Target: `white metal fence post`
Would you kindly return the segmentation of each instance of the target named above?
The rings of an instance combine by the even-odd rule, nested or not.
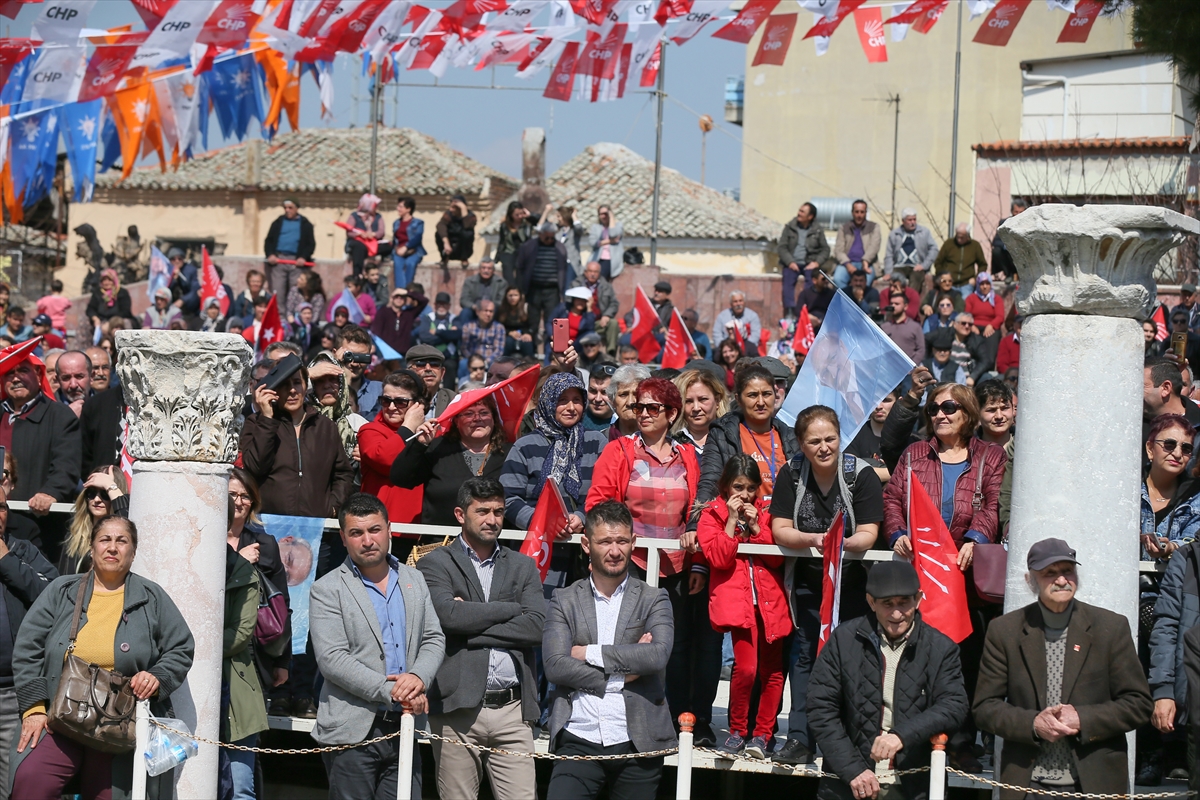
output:
[[[412,793],[413,756],[415,732],[415,718],[411,713],[405,712],[401,718],[401,728],[399,740],[399,764],[397,782],[397,800],[420,800],[420,798],[413,798]]]
[[[135,713],[135,745],[131,796],[132,800],[147,800],[147,774],[145,758],[144,754],[148,746],[150,735],[149,712],[149,704],[148,699],[136,702]]]
[[[945,800],[946,782],[946,768],[947,760],[945,748],[949,737],[943,733],[931,737],[932,750],[930,764],[930,779],[929,800]]]
[[[676,800],[691,800],[691,780],[693,745],[693,729],[696,719],[693,714],[685,712],[679,716],[680,732],[678,740]]]

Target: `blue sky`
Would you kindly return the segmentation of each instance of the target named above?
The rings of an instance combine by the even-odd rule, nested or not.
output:
[[[557,102],[541,97],[549,70],[525,82],[514,77],[514,67],[496,68],[496,85],[530,87],[538,91],[489,90],[492,70],[449,69],[442,83],[482,87],[478,89],[433,88],[433,77],[426,71],[404,72],[399,79],[404,83],[420,83],[429,87],[387,87],[384,122],[414,128],[445,142],[479,161],[518,178],[520,174],[520,142],[522,129],[538,125],[547,131],[547,167],[550,173],[591,143],[605,141],[620,143],[653,160],[655,105],[652,97],[628,85],[625,99],[609,103]],[[678,104],[707,114],[740,140],[741,128],[723,123],[725,78],[744,74],[745,47],[709,36],[718,24],[713,23],[683,47],[668,48],[665,85],[669,96],[664,108],[664,164],[698,181],[700,177],[701,135],[696,117]],[[367,79],[358,80],[360,100],[356,116],[354,106],[354,75],[360,71],[359,60],[345,55],[336,62],[334,115],[322,121],[315,83],[307,76],[302,87],[301,127],[349,127],[356,118],[360,125],[368,123]],[[708,135],[705,183],[721,190],[739,187],[741,156],[739,141],[716,130]],[[89,20],[89,27],[106,28],[133,22],[135,30],[143,28],[131,4],[123,0],[105,0],[97,4]],[[24,6],[15,21],[2,20],[4,36],[27,36],[39,5]],[[218,147],[219,131],[215,124],[210,127],[210,143]]]

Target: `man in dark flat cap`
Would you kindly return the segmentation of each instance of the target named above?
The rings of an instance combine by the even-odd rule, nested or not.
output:
[[[866,589],[868,603],[874,613],[837,626],[822,649],[814,666],[808,692],[808,720],[822,753],[824,771],[836,773],[839,779],[822,777],[818,789],[819,800],[923,800],[928,796],[929,775],[922,773],[897,776],[895,772],[929,765],[932,737],[940,733],[951,734],[966,720],[969,707],[956,643],[921,620],[918,609],[923,596],[915,568],[905,560],[875,563],[869,572]]]

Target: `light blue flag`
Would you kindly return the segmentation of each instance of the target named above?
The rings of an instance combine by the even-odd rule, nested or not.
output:
[[[321,518],[302,517],[262,514],[261,518],[266,531],[278,541],[281,559],[286,572],[291,609],[292,639],[292,653],[296,655],[305,653],[309,627],[310,590],[315,578],[317,563],[325,520]]]
[[[77,202],[91,202],[96,172],[97,153],[101,125],[103,100],[97,99],[89,102],[68,104],[59,108],[59,123],[70,165],[74,186],[73,199]]]
[[[400,360],[404,357],[377,335],[372,334],[375,345],[381,359],[386,360]]]
[[[791,428],[799,412],[813,405],[824,405],[834,409],[839,417],[843,450],[848,446],[874,409],[890,391],[898,386],[915,365],[883,331],[842,292],[838,291],[834,295],[819,332],[790,391],[777,415]]]
[[[345,307],[348,312],[350,322],[356,325],[361,325],[365,316],[355,297],[348,287],[330,303],[328,304],[326,313],[328,321],[332,322],[335,313],[338,307]]]
[[[173,270],[166,256],[155,246],[151,244],[151,252],[147,285],[147,295],[153,305],[156,291],[161,288],[168,288]]]

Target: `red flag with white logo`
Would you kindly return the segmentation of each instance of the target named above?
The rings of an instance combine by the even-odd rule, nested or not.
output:
[[[712,34],[712,38],[717,38],[744,44],[748,44],[759,28],[778,4],[780,0],[749,0],[733,20]]]
[[[675,307],[671,318],[663,350],[661,365],[664,368],[682,369],[697,351],[689,331],[681,318],[679,310]]]
[[[644,364],[651,363],[660,352],[662,348],[654,335],[655,330],[661,327],[661,321],[656,310],[640,285],[635,290],[635,303],[633,311],[633,324],[630,330],[630,342],[638,350],[640,362]]]
[[[1032,0],[1000,0],[994,8],[987,15],[973,39],[977,43],[1003,47],[1007,45],[1016,27]]]
[[[339,4],[340,0],[320,0],[318,5],[303,22],[297,32],[300,37],[308,38],[316,36],[332,13]]]
[[[575,71],[577,75],[585,75],[597,80],[610,80],[615,76],[627,28],[627,24],[621,23],[613,26],[608,36],[603,39],[589,36],[583,47],[582,53]]]
[[[920,608],[923,620],[956,642],[961,642],[972,633],[972,624],[968,609],[964,575],[958,565],[958,550],[938,510],[919,480],[913,480],[911,466],[908,470],[909,518],[909,535],[913,552],[913,561],[925,597]]]
[[[122,419],[121,450],[119,460],[119,468],[126,480],[127,488],[131,489],[133,480],[132,467],[135,460],[129,453],[127,447],[129,436],[129,429],[128,420]]]
[[[656,84],[659,68],[661,61],[661,41],[655,47],[653,53],[647,61],[643,69],[639,83],[639,87],[650,87]]]
[[[822,551],[822,594],[820,608],[820,623],[818,649],[818,653],[840,622],[840,596],[842,577],[842,566],[844,551],[844,516],[842,511],[838,511],[824,540]]]
[[[540,370],[536,367],[530,367],[499,383],[471,390],[457,394],[437,418],[442,434],[448,432],[455,417],[465,409],[481,401],[489,395],[493,395],[500,417],[499,423],[503,426],[509,442],[516,441],[520,425],[536,389]]]
[[[942,2],[936,4],[924,12],[912,25],[913,29],[922,34],[927,34],[943,13],[948,5],[948,0],[942,0]]]
[[[796,329],[792,344],[793,352],[800,355],[807,355],[815,339],[815,335],[808,310],[806,305],[803,305],[798,316]]]
[[[201,310],[210,298],[217,298],[220,310],[222,317],[227,314],[231,301],[227,294],[213,263],[207,251],[206,247],[202,246],[201,303]]]
[[[1105,5],[1105,0],[1078,0],[1074,11],[1067,20],[1057,40],[1058,43],[1085,43],[1095,22]]]
[[[911,24],[915,22],[928,11],[933,9],[940,5],[945,5],[949,0],[916,0],[901,13],[890,17],[886,24]]]
[[[238,48],[246,42],[252,29],[260,16],[252,11],[253,0],[223,0],[203,25],[196,42],[226,48]]]
[[[148,31],[121,37],[121,44],[109,45],[98,45],[88,63],[80,89],[77,102],[84,102],[111,95],[116,89],[140,45],[149,35]]]
[[[881,6],[856,9],[853,14],[855,26],[857,30],[861,45],[869,63],[883,63],[888,61],[886,42],[886,37],[884,32]]]
[[[788,50],[796,27],[798,14],[793,13],[770,16],[767,20],[759,45],[752,62],[752,66],[767,64],[772,65],[783,65]]]
[[[333,50],[340,52],[356,52],[376,19],[387,6],[387,2],[367,0],[352,11],[339,19],[331,27],[325,38]]]
[[[548,478],[536,506],[524,541],[519,552],[533,559],[537,565],[543,582],[546,580],[554,541],[567,523],[569,514],[556,480]]]
[[[833,16],[825,18],[810,28],[803,38],[822,37],[830,37],[844,19],[865,2],[865,0],[841,0]]]
[[[573,90],[576,65],[579,59],[580,42],[568,42],[564,49],[550,76],[543,97],[563,101],[569,101]]]
[[[574,12],[584,17],[589,25],[598,26],[604,21],[609,12],[616,4],[618,0],[571,0],[571,5]]]
[[[1164,341],[1169,338],[1169,332],[1166,321],[1164,306],[1160,304],[1153,313],[1152,320],[1156,327],[1155,341]]]
[[[665,25],[667,21],[683,15],[687,13],[691,10],[693,4],[693,0],[661,0],[654,17],[655,21],[661,26]]]

